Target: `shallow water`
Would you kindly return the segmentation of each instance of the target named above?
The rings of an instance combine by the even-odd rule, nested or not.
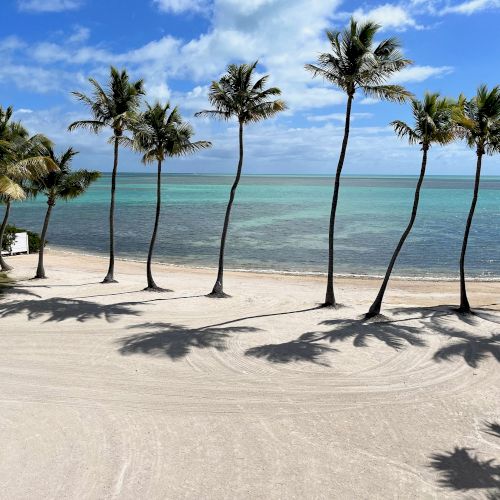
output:
[[[333,183],[331,178],[315,176],[247,176],[242,179],[234,205],[226,252],[226,268],[234,268],[302,272],[322,272],[326,271],[328,222]],[[335,269],[337,273],[371,275],[383,273],[396,243],[409,218],[416,181],[415,177],[346,177],[342,181],[336,228]],[[169,175],[163,177],[163,209],[155,260],[184,265],[216,267],[220,234],[232,176]],[[395,275],[419,277],[456,277],[461,242],[472,193],[473,177],[428,177],[424,183],[419,214],[413,230],[395,268]],[[110,177],[106,175],[82,197],[56,206],[49,230],[49,245],[94,253],[105,253],[108,245],[107,228]],[[155,175],[121,174],[118,179],[116,218],[116,248],[118,257],[143,259],[146,255],[155,211]],[[483,179],[467,255],[467,270],[472,278],[500,278],[500,176]],[[43,199],[14,204],[11,223],[40,232],[46,206]]]

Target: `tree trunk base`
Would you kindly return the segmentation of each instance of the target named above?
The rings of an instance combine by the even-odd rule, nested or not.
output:
[[[324,302],[318,307],[321,308],[340,309],[344,307],[343,305],[336,302],[331,303],[329,302]]]
[[[9,265],[5,264],[3,266],[2,264],[0,271],[5,272],[12,270],[13,270],[13,267]]]
[[[458,314],[465,315],[472,315],[474,314],[472,310],[469,305],[465,306],[460,306],[456,309],[455,310]]]
[[[213,290],[212,292],[206,295],[207,297],[212,298],[218,298],[216,299],[224,298],[228,298],[232,297],[228,294],[227,294],[221,290]]]
[[[34,280],[41,279],[46,279],[48,278],[44,275],[37,275],[39,274],[35,275],[32,279]]]
[[[106,276],[102,282],[100,283],[104,284],[117,283],[119,282],[112,277]]]
[[[143,291],[152,292],[164,293],[167,292],[173,292],[173,290],[160,287],[156,285],[151,285],[153,286],[147,286],[147,287],[143,289]]]
[[[368,320],[369,319],[377,318],[382,316],[380,312],[373,311],[369,311],[364,315],[364,319]]]

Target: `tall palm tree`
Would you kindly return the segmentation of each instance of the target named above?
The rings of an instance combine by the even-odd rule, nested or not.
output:
[[[107,127],[113,131],[112,141],[114,145],[114,158],[111,182],[111,196],[109,214],[109,228],[110,232],[109,251],[109,267],[103,283],[112,283],[117,282],[114,278],[114,216],[116,181],[119,145],[124,139],[123,133],[128,129],[131,118],[139,107],[141,97],[144,93],[142,79],[131,83],[125,70],[119,71],[111,66],[109,80],[105,89],[93,78],[88,78],[93,90],[91,97],[79,92],[73,92],[74,96],[90,108],[92,119],[73,122],[68,128],[71,131],[81,127],[96,133]]]
[[[252,64],[228,65],[226,73],[217,81],[212,82],[208,97],[210,103],[214,109],[200,111],[194,116],[207,116],[224,120],[237,119],[239,126],[239,158],[236,176],[230,192],[221,239],[217,279],[212,291],[209,296],[218,298],[227,297],[223,289],[224,251],[231,210],[236,190],[240,180],[242,170],[244,153],[243,134],[245,125],[269,118],[286,109],[285,101],[271,98],[281,95],[281,90],[276,87],[264,88],[270,76],[266,75],[254,82],[254,73],[258,60]]]
[[[460,300],[459,313],[469,314],[471,310],[467,295],[465,280],[465,258],[470,230],[478,198],[483,154],[494,154],[500,152],[500,86],[496,86],[489,91],[486,85],[481,85],[472,99],[468,100],[460,96],[458,110],[455,117],[459,136],[465,139],[468,146],[475,149],[477,157],[475,180],[473,196],[466,224],[460,259]]]
[[[10,213],[12,202],[26,198],[25,183],[58,168],[44,153],[45,147],[51,143],[45,136],[38,134],[30,137],[28,131],[18,122],[11,122],[13,111],[11,107],[4,109],[0,106],[0,203],[5,205],[5,211],[0,230],[0,250],[2,246],[3,240]],[[4,260],[0,252],[0,266],[2,271],[7,271],[13,269]]]
[[[50,172],[43,176],[30,181],[28,189],[33,197],[42,194],[46,196],[48,205],[41,234],[40,248],[39,252],[37,269],[35,278],[40,279],[45,279],[46,277],[44,266],[44,249],[48,227],[52,210],[56,204],[58,199],[67,200],[73,199],[83,194],[87,190],[91,183],[97,180],[101,176],[100,172],[85,170],[71,171],[71,164],[74,156],[79,153],[70,148],[63,153],[57,156],[52,146],[47,146],[46,154],[58,167],[58,171]]]
[[[440,98],[439,93],[426,93],[422,102],[415,99],[411,102],[414,121],[413,128],[401,121],[393,121],[391,124],[399,138],[407,138],[411,145],[419,144],[421,146],[422,156],[420,175],[416,186],[411,216],[407,226],[400,239],[392,256],[379,292],[369,311],[365,317],[369,318],[378,315],[380,312],[385,292],[394,266],[398,256],[411,230],[416,219],[421,188],[424,178],[427,164],[428,152],[432,144],[444,145],[452,141],[455,137],[452,116],[455,102],[446,98]]]
[[[157,189],[156,212],[153,232],[150,243],[147,261],[147,286],[144,290],[153,291],[166,291],[156,285],[152,273],[152,259],[159,223],[161,207],[161,184],[162,164],[167,157],[183,156],[211,146],[211,142],[203,141],[190,142],[195,130],[188,123],[184,122],[177,107],[171,110],[170,103],[162,104],[157,101],[154,105],[146,104],[146,111],[140,114],[132,127],[134,133],[133,148],[144,153],[142,159],[143,164],[157,162]]]
[[[357,91],[361,90],[367,96],[389,101],[402,103],[412,95],[401,86],[385,84],[389,77],[409,65],[411,61],[403,57],[399,49],[400,44],[396,38],[387,38],[375,46],[374,38],[381,26],[369,21],[360,24],[352,18],[349,26],[342,31],[327,31],[326,34],[331,46],[331,52],[319,55],[316,65],[308,64],[304,67],[312,73],[313,77],[320,76],[345,92],[347,96],[346,114],[344,132],[335,178],[329,226],[329,251],[327,288],[324,306],[336,307],[333,282],[334,248],[334,239],[335,221],[339,192],[341,174],[346,154],[349,134],[352,103]]]

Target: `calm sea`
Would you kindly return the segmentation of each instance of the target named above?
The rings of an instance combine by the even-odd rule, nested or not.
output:
[[[327,258],[327,232],[332,190],[332,178],[317,176],[245,176],[242,181],[235,200],[226,252],[226,267],[231,268],[304,272],[324,272]],[[416,177],[351,177],[345,176],[341,187],[336,242],[336,273],[378,275],[383,273],[396,243],[409,218]],[[216,267],[220,233],[232,177],[211,175],[167,175],[163,181],[163,209],[155,260],[184,265]],[[473,179],[468,177],[428,177],[424,184],[419,216],[395,269],[396,275],[426,277],[456,277],[461,241],[472,192]],[[107,253],[107,220],[110,177],[106,175],[82,197],[67,203],[59,202],[54,212],[49,231],[49,245],[93,253]],[[118,181],[116,219],[116,248],[119,257],[141,259],[146,256],[155,211],[155,175],[121,174]],[[500,278],[500,176],[483,179],[467,257],[467,268],[471,277]],[[46,205],[42,199],[14,204],[11,221],[21,227],[40,232]]]

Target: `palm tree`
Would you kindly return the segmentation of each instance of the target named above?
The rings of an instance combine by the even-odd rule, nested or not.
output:
[[[11,121],[13,111],[11,107],[4,109],[0,106],[0,203],[5,204],[5,211],[0,230],[0,249],[2,248],[3,240],[10,213],[12,202],[26,198],[25,183],[58,168],[52,160],[44,155],[44,149],[51,143],[45,136],[38,134],[30,137],[28,132],[20,123]],[[4,260],[0,252],[0,264],[2,272],[13,269]]]
[[[154,227],[150,243],[147,261],[147,286],[145,290],[152,291],[165,291],[158,287],[153,279],[151,265],[159,222],[161,207],[161,180],[162,164],[167,157],[183,156],[211,146],[210,142],[204,141],[190,142],[195,130],[183,120],[177,107],[170,111],[170,102],[163,105],[158,102],[153,105],[146,104],[147,110],[140,114],[132,127],[134,134],[133,147],[137,150],[143,152],[142,162],[146,164],[157,161],[157,192],[156,213]]]
[[[111,182],[111,196],[109,214],[110,241],[109,246],[109,267],[103,283],[112,283],[117,282],[114,278],[114,216],[116,181],[118,162],[118,152],[120,142],[125,142],[123,134],[128,129],[131,118],[140,104],[140,96],[144,94],[142,79],[131,83],[125,70],[119,71],[111,66],[109,79],[105,90],[93,77],[88,79],[93,88],[92,97],[79,92],[73,92],[74,96],[90,108],[92,119],[73,122],[68,128],[71,131],[81,127],[96,133],[107,127],[111,128],[113,132],[111,140],[114,144],[114,158]]]
[[[219,298],[227,297],[223,289],[224,250],[232,205],[242,172],[244,149],[243,138],[244,126],[250,123],[259,121],[269,118],[286,109],[285,101],[271,98],[281,95],[281,90],[276,87],[265,88],[269,75],[263,76],[254,83],[254,73],[258,60],[252,64],[228,65],[226,73],[217,81],[213,81],[210,87],[208,98],[214,109],[200,111],[194,116],[207,116],[224,120],[237,119],[239,126],[239,158],[236,176],[232,186],[226,211],[220,246],[218,272],[215,285],[209,296]]]
[[[477,157],[475,180],[473,196],[466,224],[460,259],[460,305],[458,311],[462,313],[467,314],[471,312],[466,290],[465,277],[465,258],[469,234],[478,198],[483,154],[492,154],[500,152],[500,86],[495,86],[490,92],[486,85],[481,85],[472,99],[468,100],[460,96],[458,110],[454,118],[457,125],[458,135],[466,140],[467,145],[471,148],[475,148]]]
[[[41,193],[47,197],[47,209],[41,234],[40,248],[39,252],[37,269],[35,278],[40,279],[45,279],[46,277],[44,266],[44,249],[48,227],[52,210],[58,199],[67,200],[73,199],[85,193],[91,183],[97,180],[101,176],[100,172],[85,170],[71,171],[71,161],[78,152],[70,148],[60,155],[56,155],[52,146],[48,146],[46,154],[58,167],[58,171],[50,172],[43,176],[30,181],[28,189],[34,198]]]
[[[381,26],[369,21],[360,24],[352,18],[348,27],[342,31],[327,31],[326,34],[331,46],[331,52],[319,55],[316,65],[308,64],[304,67],[312,73],[314,77],[319,76],[338,87],[347,94],[347,101],[344,133],[335,178],[329,226],[329,247],[328,274],[326,295],[324,306],[336,307],[333,283],[334,245],[335,221],[339,192],[341,174],[346,154],[349,134],[352,103],[357,91],[361,90],[367,96],[389,101],[401,103],[410,98],[411,94],[402,87],[397,85],[390,85],[385,83],[390,76],[409,65],[411,61],[403,57],[399,49],[399,41],[394,38],[385,39],[374,47],[374,38]]]
[[[426,93],[423,101],[412,99],[412,107],[414,122],[413,128],[401,121],[393,121],[391,124],[399,138],[407,138],[410,145],[421,144],[422,158],[420,175],[416,186],[411,216],[407,226],[400,239],[392,256],[379,292],[369,311],[365,317],[369,318],[378,315],[380,312],[385,292],[394,266],[398,256],[411,230],[416,219],[421,188],[425,174],[429,149],[433,143],[443,145],[452,141],[455,137],[453,127],[452,115],[455,104],[452,100],[440,97],[438,93]]]

